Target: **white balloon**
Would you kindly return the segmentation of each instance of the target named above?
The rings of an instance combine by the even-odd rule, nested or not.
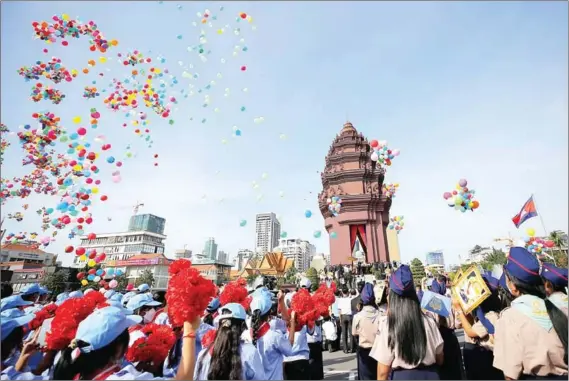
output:
[[[374,151],[371,155],[371,160],[373,161],[377,161],[379,158],[377,153],[375,152]]]

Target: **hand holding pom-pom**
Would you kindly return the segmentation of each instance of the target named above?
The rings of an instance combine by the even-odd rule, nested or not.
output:
[[[129,347],[126,355],[126,359],[131,362],[141,362],[156,366],[162,364],[168,355],[169,351],[174,345],[176,341],[176,337],[171,328],[167,326],[151,323],[144,326],[141,331],[146,335],[138,339]]]

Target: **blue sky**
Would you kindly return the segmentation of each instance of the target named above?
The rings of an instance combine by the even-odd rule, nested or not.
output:
[[[519,233],[510,220],[533,192],[547,229],[567,229],[567,123],[567,33],[567,3],[560,2],[231,2],[219,13],[219,3],[145,2],[3,2],[2,7],[2,121],[13,131],[31,122],[31,113],[47,109],[61,116],[65,127],[73,131],[72,117],[81,115],[85,121],[92,106],[103,114],[97,130],[88,132],[89,139],[102,134],[113,147],[112,155],[122,158],[129,143],[138,156],[121,167],[122,182],[116,185],[109,180],[115,168],[102,161],[101,191],[111,199],[94,207],[93,233],[126,230],[132,205],[139,199],[146,205],[140,210],[166,217],[167,253],[185,245],[200,253],[207,237],[215,236],[220,248],[234,255],[239,248],[253,248],[255,213],[272,211],[280,215],[287,235],[311,240],[320,252],[328,252],[328,237],[312,238],[314,230],[324,230],[316,199],[326,151],[347,117],[366,137],[386,140],[402,152],[388,172],[387,181],[401,183],[391,214],[405,216],[406,225],[399,238],[404,262],[434,249],[444,249],[447,263],[455,263],[475,244],[490,245],[493,238],[521,234],[527,225],[541,231],[539,219],[530,220]],[[119,46],[105,55],[116,59],[116,53],[137,49],[154,60],[163,55],[167,63],[155,65],[169,70],[181,82],[170,90],[180,101],[173,115],[174,125],[154,115],[150,116],[154,146],[148,149],[129,127],[123,130],[124,114],[107,112],[100,99],[82,99],[83,87],[95,78],[102,89],[114,78],[125,78],[125,68],[113,61],[97,65],[89,76],[82,75],[71,83],[59,86],[68,96],[59,106],[28,101],[31,86],[15,73],[19,67],[58,56],[66,67],[80,69],[102,54],[89,52],[87,40],[72,40],[67,48],[34,40],[31,21],[49,20],[54,13],[95,21],[106,37],[119,39]],[[447,207],[441,195],[464,177],[477,192],[480,210],[463,215]],[[39,230],[40,221],[32,210],[57,205],[57,199],[32,195],[24,222],[6,221],[8,232]],[[200,74],[200,82],[215,80],[209,108],[203,109],[203,93],[181,100],[180,90],[189,91],[190,80],[181,76],[185,67]],[[219,37],[211,27],[191,25],[206,7],[218,14],[221,24],[242,28],[240,37],[228,31]],[[22,153],[14,137],[1,172],[4,178],[22,174],[29,169],[20,167]],[[205,29],[212,52],[205,64],[186,48],[196,44],[201,29]],[[21,210],[21,200],[10,200],[2,209],[3,214]],[[253,16],[253,24],[234,22],[240,11]],[[71,242],[62,235],[49,249],[60,250]],[[233,45],[249,48],[232,58]],[[234,124],[242,130],[242,137],[231,137]],[[306,208],[315,212],[310,220],[303,217]],[[153,167],[153,154],[159,154],[159,167]],[[249,222],[245,228],[238,227],[241,218]],[[264,123],[252,122],[262,116]]]

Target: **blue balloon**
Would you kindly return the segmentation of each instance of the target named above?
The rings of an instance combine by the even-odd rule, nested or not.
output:
[[[123,271],[119,269],[117,269],[115,273],[117,276],[121,276],[123,273]]]
[[[98,269],[96,272],[96,275],[101,276],[103,274],[103,270],[102,269]]]
[[[47,208],[46,210],[46,214],[50,214],[53,213],[54,209],[52,208]]]
[[[114,268],[109,268],[107,271],[107,275],[111,275],[111,277],[114,273]]]
[[[306,218],[310,218],[312,216],[312,212],[310,210],[306,210],[305,212],[305,216]]]
[[[71,140],[75,140],[80,136],[76,133],[73,133],[72,134],[71,133],[69,137]]]
[[[89,274],[87,278],[90,282],[91,281],[93,280],[95,276],[93,274]]]
[[[115,162],[115,158],[112,156],[111,156],[107,158],[107,162],[111,164]]]

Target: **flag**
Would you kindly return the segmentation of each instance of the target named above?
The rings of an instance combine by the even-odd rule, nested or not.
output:
[[[518,228],[527,220],[534,217],[538,216],[538,215],[532,195],[526,202],[521,209],[519,213],[512,218],[514,225]]]

